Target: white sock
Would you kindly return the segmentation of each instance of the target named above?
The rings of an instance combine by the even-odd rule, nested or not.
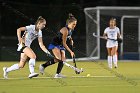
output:
[[[29,67],[30,73],[34,73],[35,60],[36,59],[30,59],[29,62]]]
[[[7,68],[6,72],[9,72],[14,70],[18,70],[19,69],[19,65],[17,64],[16,64],[12,65],[12,66]]]
[[[118,60],[117,55],[113,55],[113,58],[114,66],[118,67],[117,66],[117,62]]]
[[[112,68],[112,56],[108,56],[108,67],[111,68]]]

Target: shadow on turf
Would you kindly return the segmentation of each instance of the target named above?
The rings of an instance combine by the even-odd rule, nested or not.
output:
[[[61,79],[63,78],[51,78],[51,79],[56,81],[57,82],[62,86],[67,86],[67,83],[66,82]],[[46,75],[50,77],[54,77],[54,75],[47,73],[45,73]]]
[[[0,92],[3,93],[7,93],[4,91]]]
[[[111,69],[106,66],[101,62],[97,62],[96,60],[92,60],[93,63],[94,61],[94,63],[99,65],[100,66],[104,69],[108,71],[112,74],[119,78],[120,79],[125,81],[130,84],[134,86],[137,86],[139,84],[137,82],[133,80],[128,78],[122,74],[118,73],[118,72]]]
[[[101,62],[96,61],[95,59],[90,59],[92,58],[90,57],[88,58],[91,60],[87,60],[93,62],[96,64],[97,64],[104,69],[108,71],[112,74],[119,78],[120,79],[125,81],[130,84],[134,86],[137,86],[139,84],[137,82],[133,80],[128,78],[122,74],[118,73],[119,72],[114,71],[106,66]],[[85,57],[86,55],[86,54],[77,49],[76,50],[76,51],[84,55]]]

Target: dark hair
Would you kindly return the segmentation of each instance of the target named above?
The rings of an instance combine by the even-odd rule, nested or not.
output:
[[[66,21],[66,25],[67,25],[72,22],[77,21],[77,20],[72,13],[69,13],[69,16],[67,20]]]
[[[45,21],[47,21],[41,16],[39,16],[35,24],[38,24],[40,22],[41,23]]]

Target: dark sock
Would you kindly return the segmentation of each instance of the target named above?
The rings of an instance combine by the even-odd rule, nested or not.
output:
[[[45,68],[46,68],[46,67],[51,65],[54,64],[55,64],[54,59],[51,59],[49,60],[45,63],[41,65]]]
[[[64,64],[63,65],[63,61],[62,61],[58,63],[57,72],[55,73],[59,74],[60,73],[62,69]]]

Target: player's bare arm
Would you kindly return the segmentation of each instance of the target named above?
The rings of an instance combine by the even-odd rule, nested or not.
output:
[[[21,32],[26,30],[26,27],[21,27],[17,29],[17,35],[19,43],[23,42],[22,41]]]
[[[38,40],[40,48],[45,52],[45,53],[50,54],[50,53],[45,46],[43,42],[42,37],[38,37]]]
[[[67,46],[66,41],[68,33],[67,29],[65,27],[61,29],[61,33],[64,35],[62,37],[63,41],[63,45],[70,53],[73,58],[74,54],[71,49]]]

